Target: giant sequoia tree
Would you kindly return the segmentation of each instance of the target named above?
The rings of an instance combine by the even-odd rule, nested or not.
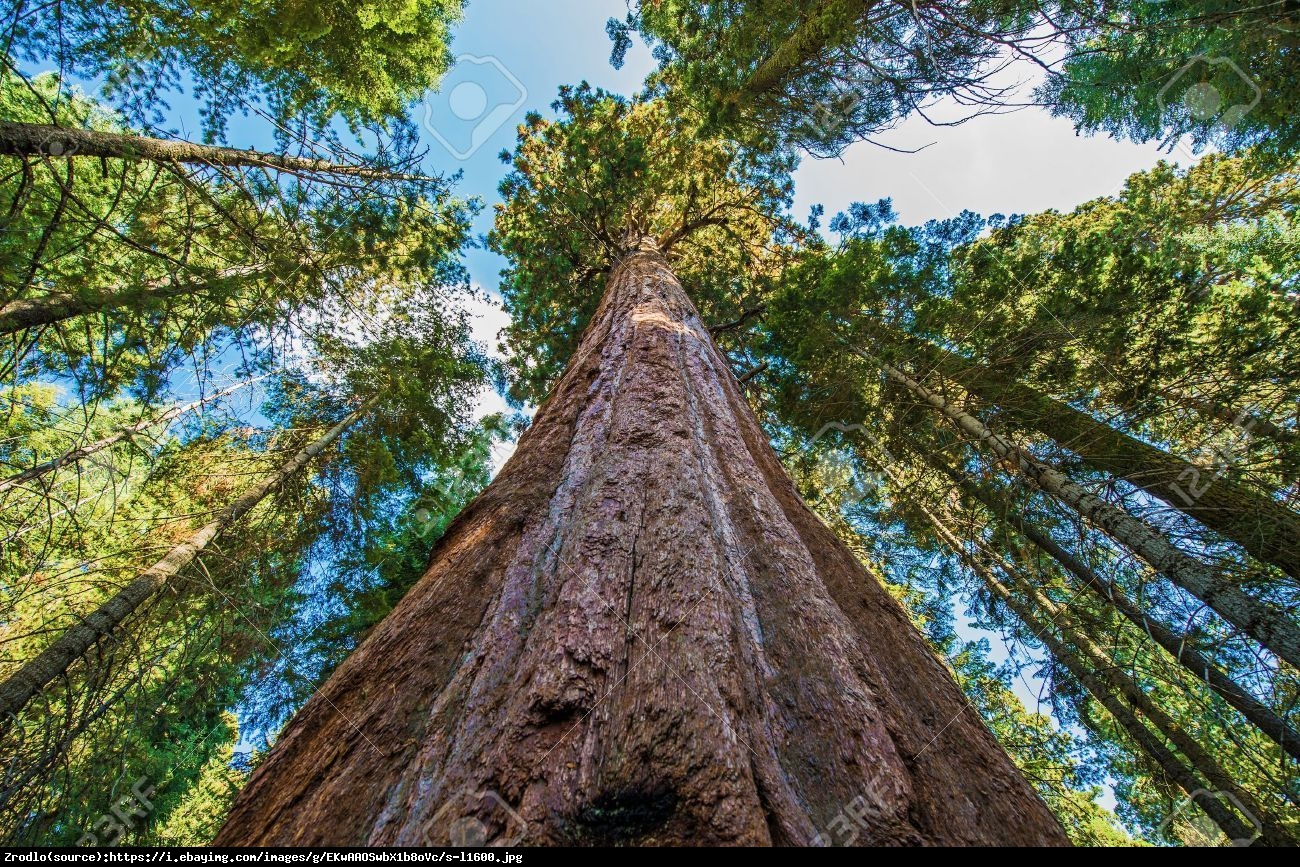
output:
[[[562,93],[560,123],[531,118],[521,137],[493,242],[511,256],[507,297],[524,321],[553,325],[510,335],[531,384],[551,390],[509,463],[433,549],[428,572],[295,718],[239,799],[217,843],[436,843],[458,838],[565,843],[1063,843],[1062,830],[996,743],[890,595],[800,500],[710,335],[699,310],[721,311],[765,275],[785,227],[777,214],[789,193],[783,165],[719,142],[696,140],[693,126],[652,101],[630,103],[581,88]],[[553,352],[573,347],[562,376]]]

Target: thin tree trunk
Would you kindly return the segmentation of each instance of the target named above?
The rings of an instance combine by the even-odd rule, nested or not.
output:
[[[1144,632],[1188,671],[1241,713],[1284,750],[1300,760],[1300,734],[1284,719],[1249,693],[1209,659],[1187,643],[1186,638],[1161,621],[1149,616],[1118,587],[1101,576],[1045,533],[1024,519],[1005,501],[964,478],[956,471],[937,461],[929,462],[954,481],[965,495],[981,503],[997,518],[1006,523],[1077,578],[1099,601],[1113,606],[1119,613]]]
[[[1272,499],[1223,477],[1219,468],[1198,466],[1113,428],[1072,407],[992,369],[920,340],[904,338],[907,349],[918,352],[927,366],[933,365],[938,372],[1007,414],[1013,420],[1055,440],[1060,446],[1077,454],[1095,468],[1121,478],[1235,542],[1260,560],[1276,565],[1291,576],[1300,578],[1300,516]]]
[[[1054,659],[1061,663],[1115,718],[1134,740],[1142,751],[1151,758],[1190,796],[1213,787],[1215,783],[1205,782],[1137,718],[1131,707],[1123,702],[1103,677],[1097,676],[1097,668],[1084,662],[1051,630],[1050,624],[1037,617],[1034,611],[1016,599],[1005,586],[995,580],[989,581],[992,575],[985,570],[984,578],[990,587],[1044,644]],[[1266,843],[1259,830],[1232,811],[1219,798],[1208,798],[1197,802],[1229,839],[1236,841],[1248,840],[1260,844]]]
[[[144,418],[131,425],[125,426],[103,438],[68,451],[63,454],[0,481],[0,493],[34,480],[68,465],[77,463],[89,456],[109,448],[150,428],[166,424],[212,401],[222,398],[258,381],[265,377],[257,377],[216,392],[203,398],[181,405],[176,405],[155,416]]]
[[[169,299],[210,292],[221,283],[232,278],[254,275],[267,270],[262,266],[245,266],[223,270],[211,281],[199,283],[177,282],[172,281],[147,284],[137,289],[79,294],[67,292],[55,291],[34,298],[13,300],[0,307],[0,335],[51,324],[79,316],[122,307],[144,308]]]
[[[568,368],[498,477],[459,517],[432,552],[429,571],[296,716],[237,800],[216,845],[377,845],[489,841],[531,844],[1065,844],[1062,830],[992,737],[891,596],[802,503],[689,300],[660,252],[642,248],[624,255]]]
[[[998,558],[1003,571],[1014,583],[1010,590],[1020,592],[1048,618],[1048,623],[1060,630],[1061,637],[1083,657],[1083,663],[1143,716],[1186,757],[1196,771],[1218,789],[1229,792],[1261,823],[1262,841],[1273,846],[1292,846],[1296,843],[1287,833],[1282,823],[1253,796],[1238,784],[1236,780],[1201,743],[1168,715],[1145,691],[1133,676],[1121,670],[1105,651],[1092,640],[1069,611],[1055,602],[1032,582],[1022,579],[1014,566]],[[1019,616],[1027,611],[1025,603],[1013,592],[1008,605],[1014,604]]]
[[[169,580],[192,562],[213,540],[301,470],[348,429],[367,414],[374,405],[373,401],[353,412],[287,461],[274,473],[242,495],[213,519],[170,550],[164,557],[120,590],[79,623],[68,629],[52,644],[0,684],[0,719],[19,713],[41,689],[68,670],[71,665],[102,638],[110,634],[143,603],[164,587]]]
[[[1057,470],[1041,462],[990,430],[982,422],[927,388],[902,371],[886,363],[883,368],[887,376],[906,388],[922,402],[937,410],[975,443],[1016,468],[1026,479],[1132,550],[1159,572],[1209,606],[1227,621],[1294,666],[1300,667],[1300,628],[1282,611],[1246,594],[1205,564],[1182,552],[1161,534],[1143,521],[1092,494]]]
[[[369,166],[333,163],[322,159],[299,157],[120,133],[0,120],[0,155],[35,157],[80,157],[142,159],[165,164],[195,164],[219,167],[262,167],[299,176],[327,176],[385,180],[408,180],[412,177]]]
[[[952,519],[944,520],[923,505],[913,502],[940,538],[1027,627],[1035,638],[1046,646],[1053,658],[1065,665],[1104,706],[1113,712],[1109,699],[1122,709],[1116,714],[1117,722],[1123,717],[1138,725],[1131,732],[1143,750],[1159,743],[1159,748],[1150,756],[1163,766],[1162,756],[1174,757],[1125,706],[1115,701],[1121,695],[1132,708],[1148,718],[1159,732],[1183,752],[1197,772],[1214,786],[1227,787],[1259,819],[1260,807],[1203,749],[1200,745],[1151,702],[1132,679],[1120,673],[1108,656],[1089,639],[1069,626],[1069,615],[1029,581],[1019,581],[1020,588],[1038,608],[1032,607],[1001,582],[988,566],[970,552],[948,526]],[[1210,815],[1229,838],[1255,837],[1254,830],[1220,805],[1219,815]],[[1204,787],[1175,757],[1174,767],[1183,771],[1191,788],[1175,777],[1189,795]],[[1267,843],[1271,845],[1287,845],[1290,841],[1278,827],[1269,827]],[[1004,562],[1004,572],[1014,579],[1017,571]],[[1067,645],[1066,640],[1079,649],[1084,659]],[[1054,634],[1058,628],[1065,640]]]

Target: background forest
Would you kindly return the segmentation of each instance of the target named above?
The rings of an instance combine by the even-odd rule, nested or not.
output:
[[[508,4],[381,0],[363,5],[213,0],[6,0],[0,13],[0,683],[0,836],[6,843],[206,845],[280,729],[424,572],[432,545],[492,477],[568,362],[611,269],[611,227],[633,221],[672,249],[674,266],[805,500],[903,604],[1004,747],[1078,845],[1294,845],[1300,841],[1300,315],[1300,135],[1294,121],[1300,10],[1284,0],[768,2],[556,2],[547,19],[601,65],[530,93],[507,61],[569,49],[509,32]],[[908,224],[882,192],[885,170],[859,171],[868,152],[897,165],[933,166],[923,146],[974,130],[1025,129],[1025,118],[1075,130],[1135,170],[1115,189],[1066,159],[1052,167],[1076,193],[1067,207],[1009,215],[969,211],[934,174],[945,217]],[[501,44],[500,56],[459,51],[460,28]]]

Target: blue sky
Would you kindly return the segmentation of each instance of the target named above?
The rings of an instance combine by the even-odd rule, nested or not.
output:
[[[892,147],[924,150],[899,154],[864,142],[851,147],[841,159],[805,160],[796,176],[796,214],[802,218],[813,203],[823,203],[829,216],[853,202],[891,197],[903,223],[953,216],[965,208],[982,213],[1027,213],[1051,208],[1066,209],[1093,198],[1115,192],[1129,174],[1151,166],[1160,156],[1154,146],[1075,136],[1070,123],[1036,109],[980,118],[958,126],[937,128],[915,118],[881,138]],[[608,65],[610,43],[604,29],[607,19],[626,15],[625,0],[553,0],[544,4],[522,0],[470,0],[452,45],[453,53],[467,59],[451,73],[441,90],[416,109],[430,147],[429,168],[445,171],[464,170],[462,189],[484,197],[489,205],[497,200],[496,185],[506,170],[496,155],[513,146],[515,126],[529,109],[547,112],[560,84],[583,81],[628,95],[636,91],[653,64],[647,48],[637,41],[621,71]],[[479,249],[469,256],[472,278],[483,287],[495,288],[500,259]],[[464,159],[464,129],[474,124],[457,117],[457,109],[494,130]],[[493,116],[491,107],[518,102],[518,109]],[[479,220],[481,232],[490,227],[490,207]],[[481,116],[467,111],[488,104]]]
[[[1151,166],[1160,156],[1154,146],[1075,136],[1070,123],[1035,109],[981,118],[953,127],[933,127],[916,118],[881,138],[888,146],[911,149],[929,145],[918,153],[895,153],[865,142],[851,147],[840,160],[805,160],[796,176],[796,214],[802,218],[813,203],[823,203],[829,216],[853,202],[893,197],[896,211],[905,224],[952,216],[964,209],[985,213],[1024,213],[1053,208],[1071,208],[1084,201],[1115,192],[1129,174]],[[610,43],[604,29],[606,19],[626,15],[625,0],[553,0],[544,4],[522,0],[470,0],[452,45],[453,53],[469,57],[415,113],[426,128],[430,169],[464,171],[463,189],[496,202],[496,185],[507,168],[496,158],[501,150],[513,148],[515,126],[529,109],[547,112],[560,84],[583,81],[625,94],[634,93],[653,65],[647,49],[638,41],[621,71],[608,66]],[[494,129],[467,158],[459,158],[467,122],[456,116],[484,103],[510,105],[517,101],[519,109],[494,118],[490,108],[478,116]],[[479,285],[494,288],[501,260],[481,249],[470,254],[471,275]],[[481,231],[490,226],[490,208],[480,219]],[[476,90],[488,97],[476,104]]]

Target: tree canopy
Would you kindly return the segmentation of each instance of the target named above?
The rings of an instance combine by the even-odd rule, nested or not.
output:
[[[245,110],[249,96],[261,99],[272,117],[283,122],[302,115],[319,127],[337,114],[354,123],[375,123],[403,115],[408,105],[435,84],[450,65],[449,30],[461,16],[462,0],[391,0],[352,5],[281,2],[250,3],[245,0],[130,0],[107,3],[66,0],[53,4],[17,3],[7,30],[9,55],[24,62],[53,60],[64,73],[92,79],[106,78],[108,95],[137,123],[154,120],[168,90],[191,83],[203,104],[205,120],[211,133],[221,133],[231,110]]]
[[[704,314],[722,320],[742,313],[779,268],[789,240],[801,232],[786,215],[792,193],[790,157],[748,149],[726,139],[706,137],[695,117],[674,113],[666,101],[651,96],[629,100],[582,85],[563,89],[553,107],[561,116],[553,122],[531,114],[521,128],[510,172],[500,186],[506,204],[499,206],[489,244],[511,262],[502,276],[501,292],[512,317],[505,342],[516,370],[512,395],[539,400],[561,370],[600,297],[601,289],[616,259],[645,238],[668,254]]]

